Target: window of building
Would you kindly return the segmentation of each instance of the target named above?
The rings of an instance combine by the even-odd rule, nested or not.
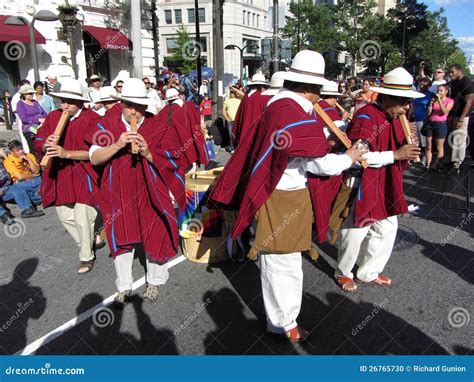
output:
[[[188,23],[195,23],[195,13],[194,8],[189,8],[188,10],[187,8],[188,14]],[[205,23],[205,8],[198,8],[199,20],[200,23]]]
[[[166,38],[166,53],[168,54],[172,54],[176,52],[177,46],[177,38]]]
[[[170,10],[166,10],[164,11],[165,13],[165,20],[166,24],[172,24],[172,11]]]
[[[250,25],[250,12],[247,12],[247,25]]]
[[[257,22],[256,27],[259,28],[260,26],[260,15],[257,14]]]
[[[242,41],[242,47],[249,46],[245,49],[244,53],[249,53],[258,54],[259,45],[259,41],[257,40],[252,39],[248,38],[243,38]]]
[[[243,14],[243,19],[242,24],[245,25],[246,17],[246,12],[244,9]]]
[[[181,9],[176,9],[174,10],[175,16],[175,23],[177,24],[181,24],[182,22],[182,13]]]
[[[256,25],[255,26],[256,20],[256,15],[254,12],[252,15],[252,26],[255,27]]]

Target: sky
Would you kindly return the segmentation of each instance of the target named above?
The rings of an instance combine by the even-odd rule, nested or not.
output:
[[[446,16],[448,20],[448,25],[452,34],[459,42],[468,59],[474,54],[474,0],[421,0],[427,5],[429,10],[432,11],[438,10],[441,6],[445,9],[444,16]]]

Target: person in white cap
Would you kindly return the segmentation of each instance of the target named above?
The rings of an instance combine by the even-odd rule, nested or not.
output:
[[[87,94],[90,102],[87,106],[103,117],[106,111],[102,104],[99,102],[100,96],[101,83],[101,79],[98,75],[94,74],[88,80],[90,86],[89,90]]]
[[[78,273],[87,273],[93,268],[94,260],[94,227],[98,211],[93,207],[98,205],[98,174],[91,166],[88,153],[89,147],[85,138],[92,128],[99,121],[100,116],[92,111],[84,108],[84,103],[88,101],[83,95],[83,88],[80,82],[74,79],[66,79],[62,85],[60,92],[52,92],[52,96],[60,100],[61,109],[52,111],[39,129],[35,142],[36,153],[41,156],[47,154],[51,159],[48,166],[43,170],[41,193],[44,208],[54,206],[61,222],[72,237],[80,249]],[[54,132],[63,112],[68,112],[69,120],[61,137],[55,136]]]
[[[168,186],[175,177],[175,162],[170,159],[169,150],[176,150],[169,145],[168,131],[157,124],[152,114],[146,111],[150,101],[147,95],[145,85],[142,80],[135,78],[124,79],[122,93],[111,97],[121,102],[121,114],[114,113],[106,116],[96,126],[89,152],[92,163],[96,166],[103,166],[100,191],[100,207],[103,217],[110,217],[105,223],[107,238],[113,258],[117,277],[115,282],[118,292],[114,300],[115,306],[120,309],[129,302],[133,284],[132,270],[135,251],[143,248],[146,258],[146,277],[147,285],[143,295],[146,300],[153,302],[157,299],[160,286],[166,283],[168,276],[167,261],[176,255],[178,247],[178,227]],[[131,144],[134,140],[138,146],[138,154],[131,153]],[[132,119],[136,119],[137,132],[132,131]],[[184,184],[181,191],[173,189],[173,195],[184,193]]]
[[[332,81],[328,81],[321,89],[321,97],[318,103],[321,107],[332,120],[335,124],[338,127],[342,130],[345,131],[347,127],[347,123],[343,119],[344,117],[340,115],[339,111],[336,109],[337,97],[342,95],[342,93],[338,92],[338,86],[336,82]],[[325,133],[328,138],[331,134],[329,129],[326,126]],[[338,139],[332,138],[332,142],[334,142]]]
[[[100,98],[96,102],[101,104],[105,110],[104,116],[108,115],[112,113],[116,113],[121,114],[121,107],[118,100],[112,97],[118,94],[116,90],[113,86],[105,86],[100,89]]]
[[[53,73],[49,73],[46,78],[47,81],[45,82],[46,86],[46,93],[50,95],[53,92],[59,92],[61,88],[61,84],[57,79],[57,75]],[[60,107],[60,100],[56,98],[53,98],[54,103],[55,105],[55,109],[59,109]]]
[[[420,150],[417,144],[407,144],[399,116],[407,113],[414,98],[424,97],[423,93],[412,90],[413,78],[404,68],[399,67],[386,74],[382,85],[370,89],[379,93],[376,102],[368,104],[357,112],[347,131],[348,137],[352,140],[363,140],[370,150],[364,155],[369,167],[346,178],[346,184],[357,189],[357,196],[348,216],[341,227],[341,245],[338,255],[338,263],[335,275],[336,282],[344,292],[355,292],[358,287],[354,280],[353,269],[360,256],[357,281],[361,283],[385,286],[391,285],[391,279],[382,273],[390,257],[395,240],[398,226],[397,215],[408,212],[403,192],[403,173],[408,161],[419,156]]]
[[[230,237],[234,240],[247,228],[258,212],[255,243],[254,247],[260,254],[260,265],[263,300],[267,319],[267,332],[279,335],[286,340],[296,342],[305,338],[306,333],[296,322],[301,307],[303,286],[303,278],[301,252],[311,250],[313,216],[315,222],[319,240],[326,238],[329,207],[332,201],[326,186],[333,184],[330,175],[335,175],[350,167],[354,161],[361,159],[362,150],[356,144],[344,154],[328,154],[330,147],[324,135],[321,119],[315,115],[314,104],[318,101],[321,87],[327,82],[324,78],[325,62],[322,54],[304,49],[296,55],[289,71],[284,74],[284,87],[271,99],[260,120],[252,145],[245,151],[237,150],[217,180],[209,197],[210,201],[238,208],[236,221]],[[237,189],[226,193],[226,183],[238,184]]]
[[[262,96],[262,92],[269,88],[270,84],[266,81],[265,76],[261,73],[257,73],[252,76],[252,80],[247,83],[248,90],[245,96],[243,97],[238,110],[232,127],[231,138],[232,145],[231,149],[236,149],[240,141],[241,136],[245,134],[245,130],[249,129],[253,131],[270,97],[268,96]]]
[[[285,72],[281,71],[280,71],[273,73],[273,74],[270,81],[270,85],[269,89],[263,91],[262,94],[263,95],[273,96],[276,95],[283,86],[284,82],[284,78]]]

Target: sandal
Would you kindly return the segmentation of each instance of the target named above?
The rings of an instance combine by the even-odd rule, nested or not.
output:
[[[340,275],[334,275],[337,284],[343,291],[348,293],[352,293],[356,292],[358,287],[357,285],[352,278]]]
[[[378,285],[384,287],[391,285],[392,280],[388,277],[382,274],[379,274],[377,278],[371,281],[367,282],[357,279],[357,282],[365,284],[369,284]]]
[[[84,274],[90,272],[92,269],[94,264],[94,260],[89,260],[91,261],[81,261],[79,267],[77,271],[78,274]]]
[[[278,338],[288,340],[292,343],[296,343],[304,341],[306,341],[309,335],[309,334],[306,330],[297,326],[284,333],[277,333],[269,331],[267,331],[267,334],[278,337]]]
[[[124,290],[126,291],[118,292],[114,299],[113,304],[115,308],[120,310],[124,308],[125,305],[131,301],[131,296],[130,298],[131,290]]]
[[[147,284],[146,288],[143,294],[143,297],[149,301],[147,302],[153,303],[158,297],[159,291],[159,287],[155,285],[149,284]]]

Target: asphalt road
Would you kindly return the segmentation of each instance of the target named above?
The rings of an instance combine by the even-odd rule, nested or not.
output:
[[[142,301],[143,286],[134,291],[133,303],[120,312],[109,306],[93,308],[115,294],[115,272],[107,247],[99,251],[93,271],[85,275],[77,275],[78,258],[75,244],[59,223],[54,209],[47,209],[44,218],[21,220],[15,232],[0,229],[2,266],[0,272],[0,354],[11,354],[33,349],[35,354],[360,354],[473,354],[472,322],[474,215],[462,210],[468,181],[473,185],[473,170],[470,176],[467,169],[456,178],[446,175],[433,175],[432,182],[418,168],[411,168],[407,175],[406,189],[409,199],[424,207],[419,216],[409,215],[401,217],[396,247],[385,273],[393,278],[392,287],[361,286],[356,294],[343,293],[332,280],[338,246],[323,245],[321,255],[316,263],[305,257],[303,262],[304,274],[304,298],[299,324],[312,332],[308,342],[297,345],[266,335],[258,263],[248,261],[242,264],[222,263],[211,266],[185,261],[173,263],[168,283],[160,290],[160,299],[152,305]],[[139,280],[145,273],[138,258],[134,267],[135,280]],[[67,322],[71,328],[62,333],[50,334]],[[433,201],[425,204],[422,199],[436,195]],[[220,153],[219,159],[225,162],[226,156]],[[42,345],[34,342],[44,337]],[[438,217],[440,210],[445,219]]]

